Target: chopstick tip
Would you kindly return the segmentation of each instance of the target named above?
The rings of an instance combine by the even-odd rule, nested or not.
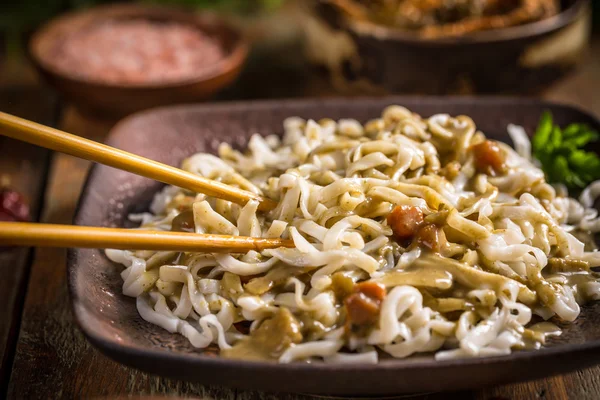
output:
[[[270,211],[276,208],[278,204],[278,203],[268,198],[264,197],[260,197],[259,199],[258,197],[259,203],[258,209],[262,211]]]

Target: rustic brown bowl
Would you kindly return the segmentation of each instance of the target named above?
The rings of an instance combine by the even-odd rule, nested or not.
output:
[[[591,23],[590,1],[586,0],[561,0],[562,12],[548,19],[524,25],[474,33],[465,36],[430,39],[422,38],[417,34],[360,21],[349,20],[325,0],[317,0],[317,9],[324,20],[334,29],[345,32],[351,36],[357,48],[360,65],[357,69],[350,69],[347,79],[364,78],[377,87],[391,93],[417,93],[422,94],[525,93],[536,92],[565,75],[583,61],[589,40]]]
[[[565,325],[562,336],[540,351],[516,352],[508,356],[444,361],[437,361],[426,355],[399,360],[385,359],[376,365],[335,365],[318,362],[283,364],[221,359],[214,348],[194,349],[185,338],[144,321],[137,312],[134,299],[122,295],[121,266],[111,263],[99,249],[73,249],[68,254],[68,281],[75,318],[86,337],[101,351],[119,362],[155,374],[209,384],[273,391],[363,396],[395,395],[410,392],[425,392],[471,388],[539,378],[566,372],[600,363],[600,302],[588,304],[574,323]],[[380,99],[345,99],[282,101],[179,106],[152,110],[131,116],[116,126],[108,138],[108,144],[172,165],[179,165],[182,159],[198,151],[215,152],[220,142],[225,141],[237,147],[244,146],[252,134],[282,134],[282,122],[286,117],[295,115],[315,119],[352,117],[362,121],[378,116],[384,107],[391,104],[401,104],[425,116],[440,112],[470,115],[481,129],[492,138],[511,142],[505,130],[508,123],[520,124],[532,133],[543,110],[549,109],[559,125],[582,121],[600,131],[600,122],[588,114],[569,107],[531,100],[487,98],[427,98],[393,97]],[[85,185],[75,220],[78,225],[103,226],[124,226],[128,213],[144,211],[161,184],[151,180],[101,165],[95,165]]]
[[[111,5],[65,15],[50,22],[35,33],[30,42],[30,56],[45,80],[80,109],[95,114],[106,114],[112,116],[121,116],[140,110],[163,105],[194,102],[206,99],[233,82],[238,75],[247,56],[247,46],[240,33],[229,26],[216,16],[208,14],[197,14],[176,9],[162,7],[141,5]],[[84,79],[54,68],[51,62],[55,46],[66,36],[93,24],[112,19],[145,19],[155,21],[173,21],[192,25],[218,40],[226,52],[225,58],[192,78],[174,82],[146,84],[114,84]]]

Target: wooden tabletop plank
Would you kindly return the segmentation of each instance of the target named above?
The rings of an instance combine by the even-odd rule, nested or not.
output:
[[[236,400],[313,400],[332,399],[357,400],[366,398],[364,397],[360,397],[356,398],[350,397],[322,396],[306,394],[280,393],[268,393],[257,391],[238,391],[237,394]],[[382,397],[382,399],[391,400],[451,400],[455,399],[466,400],[473,400],[473,393],[468,391],[462,391],[460,392],[438,392],[415,394],[402,394],[395,396],[388,396]]]
[[[23,301],[31,253],[29,248],[15,248],[0,250],[0,269],[4,272],[0,281],[0,291],[2,298],[0,305],[0,393],[5,393],[15,346]],[[32,218],[37,217],[49,159],[49,151],[25,143],[0,136],[0,186],[6,185],[22,194],[30,207]],[[44,90],[21,87],[0,89],[0,109],[13,114],[47,124],[54,122],[56,106],[55,99]]]

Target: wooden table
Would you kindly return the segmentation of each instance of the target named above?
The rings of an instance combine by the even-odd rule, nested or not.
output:
[[[36,249],[32,263],[27,262],[28,249],[15,249],[0,256],[2,302],[0,306],[0,358],[3,362],[0,377],[0,398],[49,398],[112,397],[137,395],[174,396],[220,399],[271,399],[280,398],[294,400],[317,398],[309,395],[283,394],[277,395],[207,386],[151,376],[115,363],[90,346],[75,325],[70,309],[66,282],[65,249]],[[48,169],[49,152],[2,138],[0,142],[0,175],[8,176],[14,185],[29,198],[37,216],[41,189],[46,188],[40,215],[40,222],[71,224],[76,203],[90,163],[60,154],[54,154]],[[440,393],[414,396],[415,399],[445,399],[449,398],[472,399],[600,399],[600,366],[538,381],[456,393]],[[45,92],[38,89],[18,90],[0,92],[0,109],[46,123],[55,123],[62,129],[101,141],[112,126],[111,122],[96,121],[84,118],[70,108],[64,109],[61,116],[57,118],[55,100]],[[595,41],[593,54],[582,69],[544,94],[544,98],[578,105],[600,116],[600,40]]]

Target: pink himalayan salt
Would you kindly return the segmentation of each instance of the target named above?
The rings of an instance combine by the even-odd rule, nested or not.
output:
[[[174,22],[164,23],[142,20],[115,20],[95,25],[76,32],[65,38],[58,48],[52,62],[55,68],[75,75],[80,78],[114,84],[150,84],[181,81],[198,76],[224,57],[224,51],[216,41],[193,26]]]

